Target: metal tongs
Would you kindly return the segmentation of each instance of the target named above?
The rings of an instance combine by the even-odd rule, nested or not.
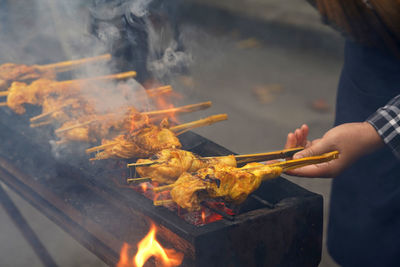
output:
[[[283,172],[298,168],[299,168],[310,165],[318,164],[330,161],[338,158],[339,156],[339,151],[334,151],[326,153],[316,156],[306,157],[298,159],[294,159],[280,162],[276,163],[269,164],[266,166],[273,167],[281,167]]]

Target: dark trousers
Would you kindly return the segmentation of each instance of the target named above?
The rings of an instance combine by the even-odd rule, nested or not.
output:
[[[362,158],[333,180],[331,196],[328,232],[328,249],[333,258],[340,264],[344,266],[400,266],[400,162],[386,146],[375,153]],[[400,93],[400,61],[384,51],[366,47],[347,41],[345,49],[345,60],[339,85],[337,98],[336,125],[351,122],[363,122],[380,107],[385,105],[392,98]]]

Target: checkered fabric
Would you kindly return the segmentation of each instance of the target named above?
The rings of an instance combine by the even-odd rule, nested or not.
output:
[[[382,138],[385,144],[387,144],[392,150],[395,155],[400,159],[400,95],[396,95],[387,105],[383,107],[378,109],[374,114],[370,116],[367,120],[370,124],[374,126],[378,133]]]

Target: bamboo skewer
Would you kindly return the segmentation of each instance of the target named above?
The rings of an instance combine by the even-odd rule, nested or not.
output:
[[[9,92],[10,91],[1,91],[0,93],[0,97],[7,96],[8,96]]]
[[[209,125],[217,122],[222,121],[227,119],[227,114],[217,114],[219,115],[215,115],[207,117],[206,118],[191,122],[179,125],[169,128],[171,131],[175,132],[176,135],[179,135],[191,129]],[[90,148],[86,150],[86,153],[89,154],[98,151],[103,150],[104,148],[118,144],[120,142],[114,141],[116,142],[110,142],[106,144]],[[176,132],[176,131],[181,131],[177,133]]]
[[[217,122],[227,120],[228,118],[227,114],[219,114],[217,115],[213,115],[199,120],[186,123],[171,127],[170,130],[174,132],[177,136],[183,134],[183,133],[195,128],[201,127],[213,124]]]
[[[31,122],[30,127],[33,128],[39,127],[51,124],[51,121],[45,121],[43,122],[36,123],[32,123]]]
[[[154,187],[153,190],[156,194],[157,193],[162,192],[168,190],[169,190],[175,187],[175,183],[171,184],[162,186]]]
[[[118,144],[118,143],[116,140],[115,142],[111,142],[101,145],[93,147],[92,148],[86,149],[86,153],[88,154],[96,152],[104,149],[110,146],[112,146]]]
[[[206,108],[207,108],[212,105],[210,100],[209,102],[205,102],[196,104],[188,105],[171,109],[159,110],[147,112],[142,112],[139,114],[151,116],[161,115],[167,113],[172,113],[171,110],[175,110],[175,113],[192,112]],[[58,129],[54,133],[59,133],[90,124],[90,123],[98,121],[100,119],[94,119],[87,122],[77,124],[66,128]],[[32,121],[39,119],[45,116],[49,115],[54,112],[61,109],[61,106],[59,109],[42,114],[37,116],[30,119]]]
[[[68,106],[73,105],[70,103],[63,105],[52,110],[41,114],[30,118],[30,122],[33,122],[39,120],[48,116],[49,116],[55,112],[56,112],[63,109]]]
[[[237,164],[241,164],[253,162],[258,162],[270,160],[290,157],[294,155],[296,153],[304,149],[303,147],[296,147],[298,148],[293,148],[276,151],[262,153],[250,154],[236,155],[232,155],[236,158]],[[152,162],[138,163],[131,163],[127,164],[127,167],[140,167],[149,166],[157,164],[162,164],[166,162],[164,161],[150,161]],[[203,160],[212,159],[216,159],[225,157],[227,156],[215,156],[213,157],[200,157],[200,159],[205,159]]]
[[[153,162],[139,163],[131,163],[127,164],[128,169],[130,167],[136,167],[151,166],[151,165],[164,163],[164,161],[151,161]]]
[[[113,80],[121,80],[134,77],[138,74],[134,71],[127,71],[129,72],[125,72],[119,73],[106,75],[102,76],[98,76],[86,78],[71,80],[56,82],[56,85],[62,86],[65,85],[73,84],[75,83],[96,81]]]
[[[170,85],[166,85],[168,86],[163,86],[146,90],[146,92],[149,97],[153,97],[158,95],[168,93],[173,91],[172,86]]]
[[[127,182],[129,183],[132,182],[140,182],[147,181],[151,181],[151,178],[149,177],[143,177],[139,178],[127,178]]]
[[[165,200],[156,200],[152,203],[156,206],[159,206],[171,204],[175,203],[172,199],[169,199]]]
[[[36,67],[40,70],[44,71],[53,69],[56,71],[60,72],[67,71],[80,66],[83,65],[95,62],[112,60],[110,59],[113,57],[109,54],[105,54],[103,55],[86,58],[74,60],[65,61],[61,62],[48,64],[46,65],[37,65]]]
[[[285,172],[294,169],[299,168],[310,165],[323,163],[326,162],[336,159],[340,156],[338,151],[333,151],[328,153],[327,153],[317,156],[307,157],[299,159],[291,160],[286,161],[257,167],[250,168],[245,170],[261,169],[266,166],[271,167],[280,167],[282,168],[282,172]],[[167,185],[152,188],[154,189],[152,190],[156,193],[172,189],[176,186],[176,181],[175,183]]]
[[[207,102],[205,102],[194,104],[178,107],[168,109],[151,111],[140,113],[143,115],[151,116],[155,116],[162,115],[166,113],[171,113],[175,114],[180,113],[184,113],[193,112],[209,108],[212,104],[211,100]]]
[[[65,128],[62,128],[55,130],[56,135],[57,134],[67,131],[77,128],[88,125],[92,123],[98,121],[95,119],[93,120],[92,120],[78,124],[73,125]]]
[[[59,107],[53,110],[41,114],[34,117],[30,118],[30,121],[33,122],[40,119],[50,115],[55,112],[60,110],[72,104],[67,104]],[[171,86],[164,86],[162,87],[151,89],[149,89],[153,92],[149,94],[149,97],[152,97],[158,95],[156,94],[161,94],[165,92],[169,92],[173,90]],[[207,104],[205,104],[209,102],[207,102],[197,104],[193,104],[192,111],[194,111],[201,110],[204,106],[204,109],[209,107],[210,106],[211,106],[211,100],[210,102],[209,100],[210,104],[208,107]],[[154,115],[150,113],[154,112],[155,116],[159,112],[160,114],[173,112],[171,110],[167,110],[163,111],[161,110],[159,111],[150,111],[148,115]],[[180,111],[178,106],[176,113],[177,112],[191,112],[190,110],[186,111],[187,110]],[[190,106],[192,105],[188,105],[180,108],[186,108],[188,109],[192,108]],[[6,94],[4,94],[5,92],[0,92],[0,96],[5,95],[9,93],[6,91]],[[195,109],[197,105],[199,105],[199,109]]]
[[[128,72],[106,75],[80,79],[62,81],[53,83],[52,86],[59,87],[68,86],[72,84],[80,83],[84,83],[94,81],[116,80],[121,80],[129,78],[135,77],[137,73],[134,71],[128,71]],[[0,92],[0,96],[8,96],[9,92],[10,91],[2,91],[4,92]]]

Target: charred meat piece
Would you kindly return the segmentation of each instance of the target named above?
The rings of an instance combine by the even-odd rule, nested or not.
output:
[[[251,163],[241,168],[237,168],[221,164],[218,164],[207,168],[201,169],[195,174],[186,173],[182,174],[176,182],[170,193],[173,201],[177,203],[181,207],[191,211],[200,209],[200,204],[203,200],[211,198],[222,198],[226,201],[238,204],[242,203],[247,197],[259,187],[262,181],[269,179],[278,177],[282,171],[282,167],[271,167],[258,163]]]
[[[6,90],[9,85],[12,81],[28,81],[37,79],[41,78],[54,79],[56,74],[51,70],[42,70],[35,65],[31,66],[20,64],[8,63],[0,65],[0,89]]]
[[[144,164],[156,160],[158,163],[148,166],[142,167],[136,167],[136,170],[141,177],[151,177],[153,181],[169,184],[174,183],[179,177],[179,176],[185,172],[195,172],[200,169],[220,163],[235,167],[236,165],[236,160],[233,155],[221,157],[207,158],[203,158],[191,152],[179,149],[164,149],[153,156],[149,159],[140,159],[135,163]]]
[[[181,144],[175,133],[167,128],[153,125],[152,125],[135,132],[131,132],[128,134],[120,135],[113,139],[104,141],[102,147],[103,151],[96,154],[94,160],[98,160],[112,158],[122,158],[129,159],[127,158],[149,157],[164,149],[173,148],[180,148]]]

